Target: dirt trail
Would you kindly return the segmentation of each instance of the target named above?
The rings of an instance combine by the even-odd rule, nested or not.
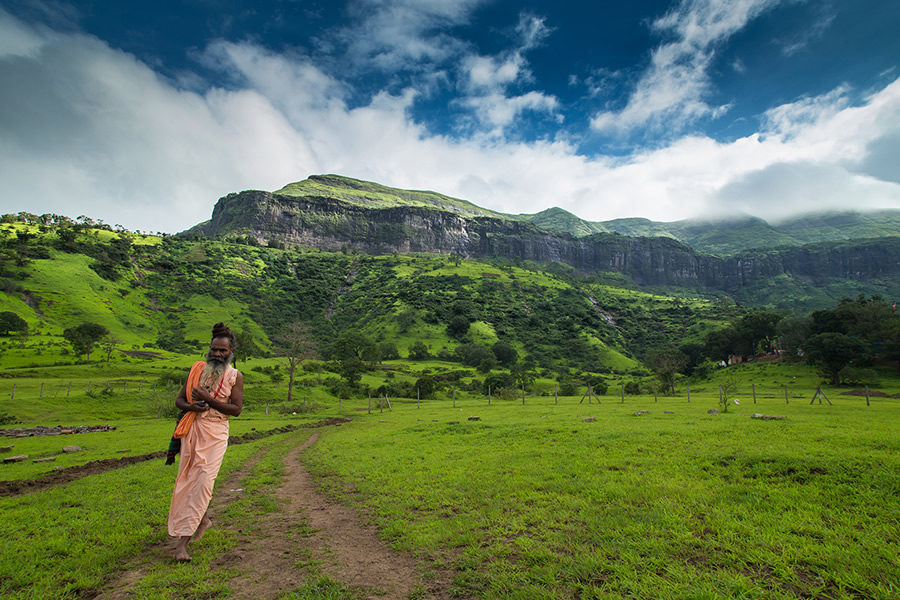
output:
[[[228,582],[232,599],[254,599],[274,598],[284,592],[301,586],[309,576],[309,570],[297,566],[314,565],[329,578],[364,591],[367,598],[383,600],[407,600],[412,593],[425,593],[420,597],[442,600],[446,597],[443,584],[433,581],[427,589],[423,584],[415,560],[410,556],[397,553],[378,537],[377,529],[365,524],[357,511],[334,502],[318,492],[315,483],[298,458],[301,453],[317,441],[316,433],[286,455],[283,485],[276,493],[284,503],[281,510],[267,515],[249,532],[240,531],[240,542],[228,552],[210,563],[212,569],[238,568],[242,574]],[[126,573],[101,596],[104,600],[120,600],[133,597],[131,587],[148,573],[153,564],[170,561],[175,542],[168,541],[148,550],[149,562],[132,572]],[[240,472],[231,476],[214,495],[211,510],[215,526],[228,526],[214,518],[234,496],[233,490],[254,465],[248,464]]]

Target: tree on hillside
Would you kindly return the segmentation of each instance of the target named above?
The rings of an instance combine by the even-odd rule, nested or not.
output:
[[[509,343],[502,341],[497,341],[491,348],[498,362],[505,367],[509,368],[509,367],[517,362],[518,358],[518,352]]]
[[[742,354],[752,356],[761,350],[769,350],[776,333],[776,326],[785,317],[778,313],[767,311],[758,311],[743,316],[734,323],[734,329],[737,335],[738,345],[737,350]]]
[[[675,393],[675,381],[677,373],[681,372],[690,362],[689,357],[683,352],[674,348],[655,348],[648,351],[645,357],[645,363],[661,382],[664,393]]]
[[[28,330],[27,322],[25,321],[15,313],[8,311],[0,312],[0,329],[3,333],[3,335],[7,336],[12,332],[22,332]]]
[[[112,351],[119,345],[124,342],[117,336],[111,333],[108,333],[103,336],[99,342],[106,351],[106,362],[109,363]]]
[[[420,341],[416,341],[408,347],[408,355],[411,360],[427,360],[430,356],[427,345]]]
[[[865,349],[864,344],[859,340],[840,333],[830,332],[812,336],[806,341],[805,349],[808,362],[820,365],[830,377],[833,385],[841,384],[840,372],[843,368],[851,364]]]
[[[256,344],[253,333],[246,329],[235,331],[235,348],[233,361],[236,367],[239,360],[245,360],[253,357],[258,356],[262,353],[262,349]]]
[[[708,356],[715,361],[728,361],[730,355],[734,353],[738,334],[730,324],[724,328],[712,331],[705,336],[704,341]]]
[[[312,336],[310,325],[299,322],[294,322],[286,327],[284,331],[275,337],[277,351],[281,358],[280,362],[288,368],[288,403],[292,402],[292,393],[296,367],[303,365],[303,361],[315,357],[315,342]]]
[[[777,334],[780,339],[781,348],[784,352],[784,356],[789,357],[796,357],[798,351],[804,344],[810,333],[811,319],[808,317],[790,317],[779,322],[776,329]]]
[[[369,338],[360,332],[354,331],[347,331],[339,336],[332,345],[331,350],[332,359],[342,361],[354,358],[360,361],[372,364],[377,363],[380,357],[377,345]]]
[[[466,335],[470,327],[470,322],[468,318],[462,315],[456,315],[450,318],[447,328],[447,334],[454,339],[459,339]]]
[[[77,326],[66,329],[63,333],[63,337],[71,344],[76,355],[80,355],[85,354],[90,362],[90,354],[94,347],[103,337],[109,333],[107,328],[99,324],[88,322]]]
[[[339,363],[339,372],[350,388],[356,387],[361,379],[363,372],[367,369],[366,364],[372,365],[380,359],[377,345],[368,337],[357,331],[349,331],[340,335],[331,347],[331,359]]]

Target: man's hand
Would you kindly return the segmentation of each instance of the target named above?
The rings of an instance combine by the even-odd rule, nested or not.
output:
[[[191,392],[191,396],[193,403],[190,405],[192,410],[199,412],[203,412],[209,410],[209,401],[213,399],[211,394],[207,390],[198,387],[194,387]]]

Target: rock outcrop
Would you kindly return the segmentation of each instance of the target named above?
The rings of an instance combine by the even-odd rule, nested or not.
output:
[[[834,278],[864,281],[900,275],[900,237],[847,242],[832,242],[745,252],[726,258],[705,254],[669,237],[630,237],[617,234],[601,233],[579,238],[545,231],[526,221],[488,216],[470,216],[424,206],[402,206],[372,207],[324,196],[295,196],[259,191],[247,191],[228,195],[217,201],[211,219],[189,231],[210,236],[249,235],[264,243],[308,246],[333,251],[345,249],[372,254],[421,252],[451,254],[469,258],[497,257],[517,260],[564,263],[587,272],[614,271],[628,276],[638,285],[655,286],[661,285],[735,291],[781,275],[803,278],[814,284]]]

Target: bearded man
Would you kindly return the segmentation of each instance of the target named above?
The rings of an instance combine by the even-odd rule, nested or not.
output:
[[[195,364],[175,403],[184,413],[175,436],[181,436],[181,456],[168,519],[168,535],[179,538],[174,558],[181,562],[191,561],[187,548],[189,542],[200,538],[211,525],[208,508],[216,478],[226,451],[229,434],[229,417],[239,415],[242,409],[243,395],[243,379],[241,374],[230,365],[235,349],[235,339],[229,328],[218,322],[213,328],[207,360]]]

